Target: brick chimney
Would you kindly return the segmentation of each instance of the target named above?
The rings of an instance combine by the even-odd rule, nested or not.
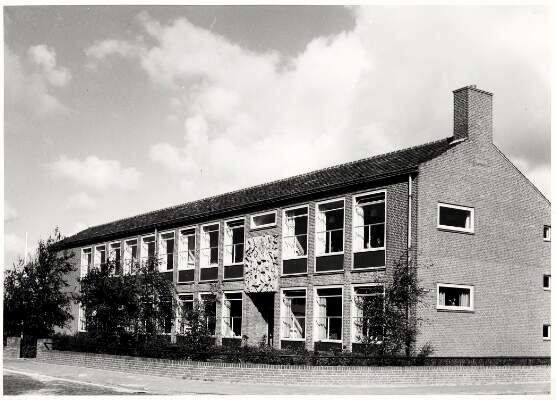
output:
[[[454,140],[466,138],[471,141],[484,142],[492,143],[493,130],[492,117],[492,93],[487,92],[476,88],[476,85],[471,85],[453,91],[454,95]]]

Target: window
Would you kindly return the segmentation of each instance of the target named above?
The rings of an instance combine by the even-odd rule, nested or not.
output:
[[[316,209],[316,254],[319,255],[343,252],[344,214],[344,199],[323,203],[317,204]]]
[[[113,261],[114,265],[114,275],[118,275],[122,274],[121,257],[121,251],[120,244],[119,242],[115,242],[110,244],[110,259]]]
[[[82,278],[85,277],[90,270],[92,265],[92,249],[90,248],[85,248],[87,249],[82,249],[81,256],[81,262],[80,275]]]
[[[273,212],[269,212],[258,214],[251,216],[251,229],[257,229],[271,227],[276,225],[276,211],[271,211]]]
[[[179,239],[179,254],[178,265],[179,269],[195,269],[195,228],[189,228],[180,230]]]
[[[342,288],[316,288],[316,296],[315,319],[316,320],[315,333],[316,340],[333,340],[340,341],[342,338]]]
[[[290,340],[305,339],[306,304],[306,292],[304,288],[299,290],[284,290],[282,298],[282,331],[281,338]]]
[[[216,267],[218,266],[218,257],[219,235],[219,224],[206,225],[202,227],[201,250],[200,248],[201,256],[201,268]]]
[[[282,253],[283,259],[292,259],[296,258],[307,257],[307,243],[308,221],[308,206],[297,208],[284,211],[283,228],[283,251]]]
[[[354,297],[353,328],[353,337],[354,341],[359,342],[366,340],[377,343],[381,342],[383,337],[384,321],[384,287],[381,285],[363,286],[354,287]]]
[[[179,296],[179,307],[177,315],[176,322],[177,332],[180,334],[185,334],[190,328],[190,324],[189,319],[193,310],[194,306],[193,294],[183,294]]]
[[[155,239],[154,235],[152,236],[142,237],[141,260],[142,266],[148,266],[149,268],[153,268],[155,253]]]
[[[106,247],[103,245],[95,247],[94,263],[95,267],[95,268],[100,269],[101,267],[103,270],[106,264]]]
[[[214,294],[210,293],[200,293],[201,308],[204,320],[206,324],[207,328],[211,334],[211,335],[215,335],[216,319],[216,298]]]
[[[369,194],[360,195],[354,198],[354,212],[353,216],[354,234],[354,251],[364,251],[384,249],[385,245],[385,192]]]
[[[241,220],[227,221],[225,224],[224,263],[225,265],[242,264],[244,259],[244,222],[242,218]]]
[[[224,293],[223,312],[223,337],[241,337],[242,333],[242,293],[233,292],[235,293]]]
[[[547,274],[543,274],[543,289],[548,290],[550,290],[551,286],[551,275]]]
[[[79,303],[78,310],[78,331],[81,332],[85,332],[86,330],[86,315],[84,307],[80,304]]]
[[[474,302],[473,298],[474,294],[474,290],[473,286],[445,284],[437,284],[437,290],[438,300],[437,305],[437,309],[450,310],[473,310],[474,306]]]
[[[551,239],[551,226],[547,225],[544,225],[543,230],[543,240],[546,241],[550,241]]]
[[[461,232],[466,232],[470,233],[474,232],[474,209],[472,208],[441,203],[440,203],[438,205],[438,228]]]
[[[124,244],[124,273],[133,273],[135,269],[137,261],[138,255],[138,247],[136,238],[131,240],[126,240]]]
[[[543,324],[543,340],[550,340],[551,338],[551,325],[549,324]]]
[[[161,271],[168,270],[173,270],[174,264],[174,254],[175,240],[175,236],[174,232],[165,232],[160,234],[159,247],[160,263],[159,268]]]

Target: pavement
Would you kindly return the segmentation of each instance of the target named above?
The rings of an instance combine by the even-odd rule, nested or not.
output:
[[[341,386],[310,386],[231,383],[198,381],[102,370],[92,368],[50,364],[29,359],[4,359],[4,394],[118,394],[122,395],[139,394],[164,395],[190,395],[199,394],[218,395],[222,394],[237,395],[262,395],[266,394],[279,395],[316,395],[320,394],[365,395],[417,394],[550,394],[550,382],[531,382],[508,384],[448,385],[376,386],[353,387]],[[29,390],[19,393],[11,393],[5,385],[18,380],[22,382],[19,386],[30,385]],[[69,392],[52,390],[53,387],[68,388]],[[40,383],[43,387],[36,387]]]

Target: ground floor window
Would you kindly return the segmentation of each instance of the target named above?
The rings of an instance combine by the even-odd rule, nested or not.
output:
[[[183,295],[179,295],[178,311],[176,320],[177,332],[180,334],[184,334],[189,331],[190,327],[189,319],[193,310],[193,294],[185,294]]]
[[[306,306],[306,289],[301,289],[299,290],[284,290],[282,300],[282,339],[305,339]]]
[[[363,286],[354,287],[352,332],[354,342],[377,343],[382,341],[384,325],[384,287],[381,285]]]
[[[474,292],[473,286],[448,284],[437,284],[437,308],[445,310],[473,310],[474,302],[473,298]]]
[[[342,340],[342,287],[337,288],[317,288],[315,301],[316,305],[315,310],[315,340]]]
[[[203,293],[205,294],[200,294],[201,308],[206,326],[208,330],[211,335],[215,335],[216,319],[216,296],[211,293]]]
[[[224,293],[223,310],[223,337],[241,337],[242,333],[242,293],[235,292],[233,293]]]
[[[86,315],[84,307],[80,304],[79,303],[78,314],[78,331],[83,332],[87,331],[86,330]]]
[[[546,340],[550,340],[551,338],[551,325],[549,324],[544,324],[543,327],[543,339]]]

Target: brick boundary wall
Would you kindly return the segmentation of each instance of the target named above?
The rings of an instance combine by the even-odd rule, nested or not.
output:
[[[5,346],[3,346],[3,358],[6,359],[10,359],[19,358],[20,356],[21,338],[19,337],[7,337],[6,339],[7,341]]]
[[[390,367],[334,366],[304,366],[249,364],[238,364],[158,359],[65,351],[49,350],[44,346],[45,340],[38,340],[37,361],[54,364],[69,365],[132,373],[192,380],[236,383],[247,383],[326,386],[347,385],[357,386],[408,385],[437,385],[545,382],[550,381],[550,366],[454,366]]]

